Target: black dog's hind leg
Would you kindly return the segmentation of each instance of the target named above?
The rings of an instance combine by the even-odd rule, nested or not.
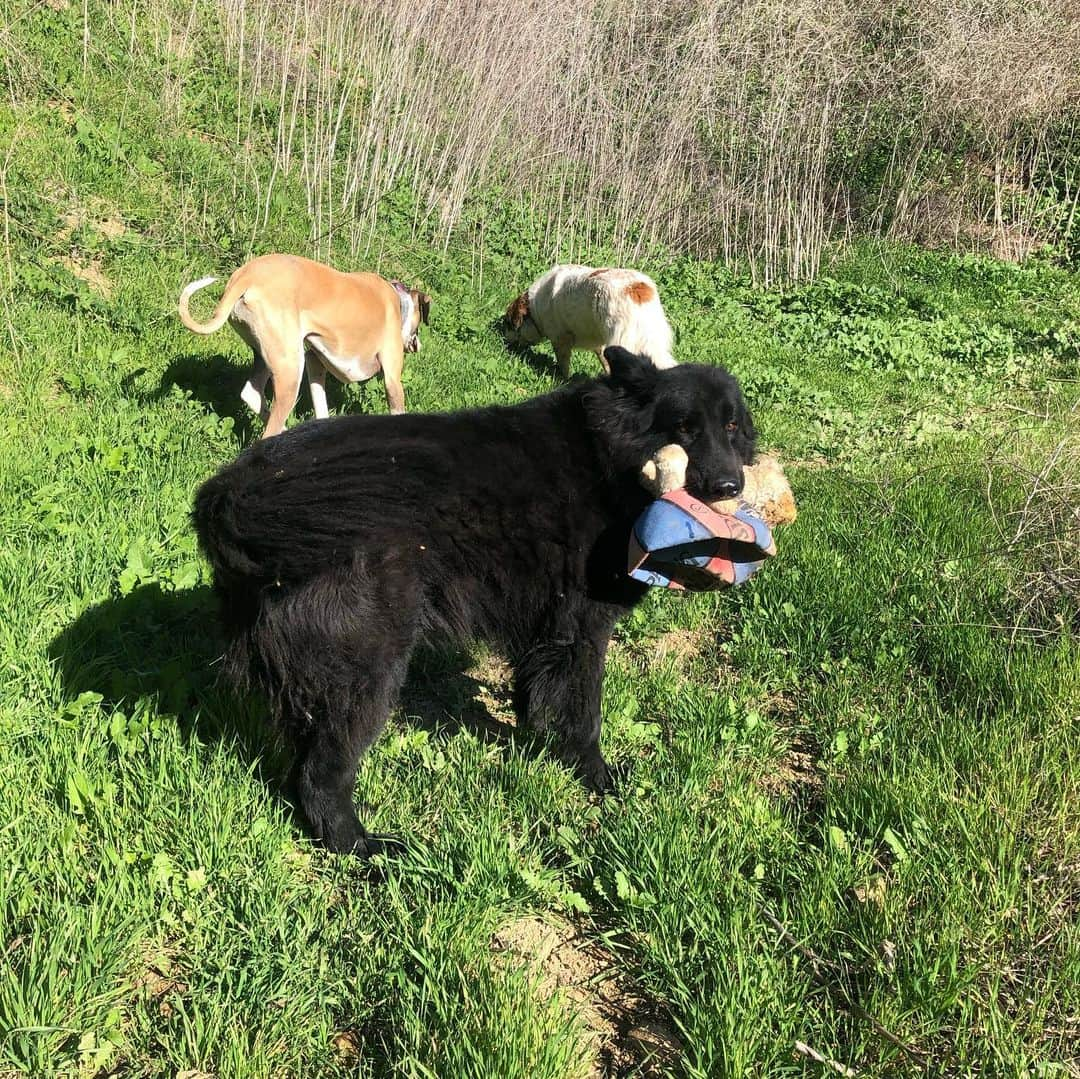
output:
[[[578,612],[561,612],[542,641],[526,652],[515,664],[514,706],[519,718],[535,732],[555,735],[557,755],[574,768],[586,787],[601,792],[611,789],[612,778],[599,746],[601,726],[601,695],[608,643],[618,612],[602,607],[590,607]]]
[[[357,671],[355,693],[334,695],[339,710],[333,715],[303,717],[307,720],[302,734],[294,736],[296,754],[291,781],[294,794],[316,840],[331,851],[366,857],[382,852],[395,853],[404,847],[400,842],[385,836],[369,835],[357,816],[353,801],[353,793],[360,759],[382,731],[405,675],[406,663],[396,663],[377,671]]]

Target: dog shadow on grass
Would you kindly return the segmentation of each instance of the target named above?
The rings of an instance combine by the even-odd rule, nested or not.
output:
[[[65,700],[72,701],[85,693],[99,694],[103,708],[129,710],[146,701],[160,714],[175,716],[183,732],[211,740],[232,736],[241,754],[249,762],[261,756],[266,738],[259,738],[254,709],[217,682],[225,643],[218,628],[216,601],[208,585],[180,591],[163,590],[157,583],[140,585],[124,596],[107,599],[84,611],[52,641],[49,654],[59,674]]]
[[[251,364],[225,354],[181,354],[172,360],[161,377],[159,385],[150,395],[150,400],[161,400],[169,396],[175,386],[184,390],[218,416],[233,418],[235,430],[244,444],[262,435],[263,424],[241,399],[240,394],[250,374]],[[347,387],[329,377],[325,382],[328,405],[332,415],[370,411],[367,383]],[[311,417],[312,406],[305,376],[297,404],[292,413],[294,421]],[[272,401],[273,382],[266,387]]]
[[[138,586],[126,595],[104,601],[84,611],[51,642],[49,653],[59,675],[66,704],[86,693],[100,694],[103,709],[119,708],[130,714],[143,701],[160,715],[174,716],[185,737],[230,744],[246,766],[252,766],[274,794],[283,795],[289,760],[278,740],[270,733],[265,703],[258,694],[238,694],[219,677],[226,642],[219,628],[216,598],[208,585],[180,591],[165,591],[155,583]],[[465,651],[424,649],[415,656],[397,714],[391,721],[427,730],[438,738],[448,738],[465,729],[484,741],[509,744],[515,732],[509,720],[509,692],[496,668],[478,669],[472,656]]]
[[[238,362],[236,358],[225,354],[179,354],[170,363],[161,376],[158,387],[141,391],[142,400],[151,402],[165,400],[178,388],[185,391],[220,418],[233,418],[235,430],[245,442],[258,434],[262,425],[239,396],[248,376],[250,364]],[[137,384],[124,387],[126,391],[137,391]],[[140,371],[128,377],[133,380],[144,372]]]
[[[542,351],[534,345],[514,344],[507,341],[503,333],[503,321],[501,316],[487,323],[487,328],[502,345],[510,356],[526,365],[538,374],[547,377],[557,374],[557,365],[553,354],[548,345],[548,351]]]

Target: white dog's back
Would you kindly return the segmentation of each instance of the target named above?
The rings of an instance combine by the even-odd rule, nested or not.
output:
[[[648,356],[658,368],[675,366],[672,350],[673,335],[659,298],[657,286],[648,276],[635,270],[616,268],[595,268],[577,265],[558,265],[534,281],[528,292],[529,308],[545,336],[554,341],[569,335],[575,348],[597,350],[609,345],[617,345]]]

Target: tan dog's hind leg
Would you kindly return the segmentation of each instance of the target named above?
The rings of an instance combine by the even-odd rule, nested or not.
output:
[[[384,379],[384,387],[388,406],[391,414],[398,415],[405,412],[405,405],[403,388],[400,380],[386,375]]]
[[[269,417],[269,409],[266,398],[265,389],[270,377],[270,370],[256,352],[256,360],[248,379],[240,393],[241,398],[246,405],[266,423]]]
[[[290,357],[286,351],[268,363],[274,373],[273,379],[274,397],[268,420],[262,438],[274,437],[285,429],[285,423],[298,398],[302,372],[304,367],[304,351],[301,343],[298,353]]]
[[[604,356],[604,347],[601,347],[595,350],[596,354],[600,361],[603,369],[606,374],[610,374],[610,368]]]
[[[268,419],[269,409],[265,393],[266,386],[271,377],[271,372],[263,357],[259,340],[246,321],[246,317],[251,317],[245,306],[244,312],[245,318],[231,318],[230,323],[237,334],[251,349],[253,361],[248,378],[240,394],[242,401],[266,423]]]
[[[329,415],[325,386],[326,372],[325,366],[317,356],[308,351],[306,358],[306,368],[310,392],[316,419],[327,419]]]

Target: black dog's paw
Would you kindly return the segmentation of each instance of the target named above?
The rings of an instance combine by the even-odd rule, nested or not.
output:
[[[610,793],[614,790],[616,783],[615,775],[599,752],[595,752],[588,755],[576,758],[573,763],[575,770],[583,785],[592,792],[603,795]]]
[[[404,841],[397,837],[386,834],[370,834],[356,840],[350,853],[359,858],[368,860],[381,855],[389,859],[399,858],[405,855],[408,849]]]
[[[376,885],[386,883],[399,860],[406,854],[408,849],[405,843],[398,838],[386,835],[368,835],[361,839],[357,839],[350,852],[358,877],[370,884]]]

